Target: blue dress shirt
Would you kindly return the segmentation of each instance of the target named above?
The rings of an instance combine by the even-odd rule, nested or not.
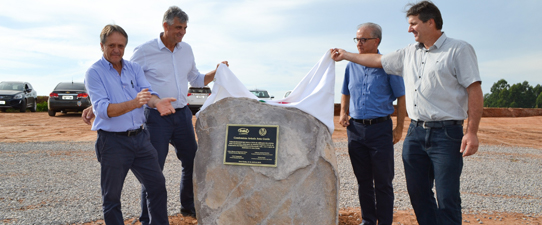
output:
[[[158,37],[143,44],[135,48],[132,56],[131,61],[139,64],[143,68],[146,78],[154,89],[162,98],[171,97],[178,99],[170,104],[175,108],[181,108],[187,105],[188,82],[191,86],[198,87],[203,87],[205,75],[200,73],[196,67],[195,60],[191,46],[184,42],[177,43],[173,51],[169,50]]]
[[[92,126],[92,130],[102,130],[112,132],[122,132],[139,128],[145,122],[144,107],[137,108],[125,114],[115,117],[108,117],[107,110],[109,104],[120,103],[134,99],[141,90],[147,88],[154,95],[159,95],[151,90],[151,86],[145,77],[142,69],[138,64],[126,60],[122,60],[122,65],[121,76],[110,62],[103,57],[93,64],[87,71],[85,77],[85,85],[90,97],[92,103],[93,111],[96,116]]]
[[[349,110],[349,115],[355,119],[372,119],[389,115],[394,112],[393,102],[398,97],[405,95],[405,90],[403,78],[399,76],[391,75],[386,74],[382,68],[372,68],[363,66],[355,63],[349,62],[346,68],[344,81],[342,90],[342,94],[346,95],[350,95]]]

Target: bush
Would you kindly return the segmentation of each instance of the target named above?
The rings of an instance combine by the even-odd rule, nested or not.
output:
[[[40,112],[44,112],[48,111],[48,105],[46,101],[45,102],[37,103],[37,110],[35,111]]]

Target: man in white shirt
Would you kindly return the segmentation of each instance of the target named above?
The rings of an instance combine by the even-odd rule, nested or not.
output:
[[[468,156],[476,153],[479,145],[477,134],[483,108],[483,96],[476,55],[472,46],[463,41],[449,38],[441,31],[443,22],[439,9],[431,2],[423,1],[411,6],[407,13],[409,25],[409,32],[413,33],[417,42],[393,53],[383,55],[373,54],[356,54],[347,52],[342,49],[332,49],[332,58],[337,61],[345,59],[369,67],[382,67],[386,73],[403,76],[405,84],[407,112],[412,121],[403,145],[403,160],[408,190],[419,225],[461,224],[460,176],[463,166],[462,156]],[[463,134],[463,121],[468,118],[466,134]],[[432,190],[435,183],[437,201]]]

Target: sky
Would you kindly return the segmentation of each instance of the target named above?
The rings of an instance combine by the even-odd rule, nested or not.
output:
[[[0,1],[0,81],[29,81],[40,95],[48,95],[60,81],[83,81],[86,70],[102,56],[99,44],[99,33],[106,24],[116,24],[122,26],[128,34],[128,44],[126,48],[124,58],[129,60],[135,47],[147,41],[158,37],[162,30],[162,16],[169,6],[176,5],[189,15],[188,29],[183,41],[191,45],[194,52],[197,67],[201,73],[206,73],[216,68],[217,63],[225,60],[229,61],[230,68],[248,89],[264,89],[277,98],[282,98],[287,90],[292,90],[329,49],[337,47],[357,53],[356,45],[353,41],[359,23],[373,22],[383,26],[383,36],[379,51],[384,54],[389,53],[415,42],[412,34],[408,32],[408,24],[405,15],[406,5],[415,1],[403,0],[224,0],[133,1],[96,0],[58,1],[19,0],[15,1]],[[530,85],[542,84],[542,27],[539,23],[542,19],[542,0],[494,0],[490,1],[472,0],[433,0],[441,11],[444,23],[442,29],[448,37],[464,40],[473,46],[477,55],[484,94],[489,93],[492,85],[500,79],[505,79],[510,84],[528,81]],[[335,102],[339,104],[346,61],[336,62]]]

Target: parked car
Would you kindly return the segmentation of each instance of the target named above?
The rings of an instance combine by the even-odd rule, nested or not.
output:
[[[36,108],[37,92],[33,88],[31,84],[27,82],[13,81],[2,81],[0,84],[0,109],[3,113],[9,108],[13,108],[18,109],[22,112],[26,112],[26,109],[29,107],[31,112],[36,112]]]
[[[252,93],[257,97],[260,99],[265,100],[271,100],[275,97],[269,95],[267,90],[255,89],[251,90],[248,90]]]
[[[91,105],[91,102],[87,91],[83,82],[61,82],[54,88],[53,92],[50,93],[48,101],[48,112],[49,116],[55,116],[56,112],[60,112],[64,113],[71,112],[77,112],[82,111],[86,108]]]
[[[189,109],[191,110],[193,114],[196,114],[207,99],[211,94],[211,89],[208,87],[190,87],[188,91],[187,97],[187,101]]]

